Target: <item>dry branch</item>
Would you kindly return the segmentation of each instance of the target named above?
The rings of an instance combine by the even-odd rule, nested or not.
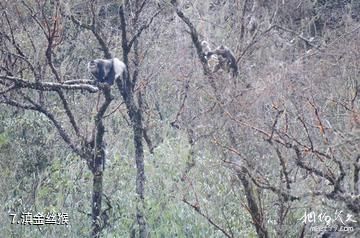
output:
[[[3,76],[0,76],[0,82],[6,84],[6,81],[9,81],[15,84],[14,86],[17,88],[26,88],[38,90],[43,91],[58,91],[62,89],[73,90],[85,90],[89,92],[94,93],[100,90],[96,87],[88,84],[74,84],[64,83],[42,82],[32,82],[28,80],[25,80],[21,78],[10,76],[5,76],[7,75]]]

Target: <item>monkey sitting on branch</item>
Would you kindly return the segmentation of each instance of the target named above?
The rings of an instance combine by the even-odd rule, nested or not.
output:
[[[95,77],[97,83],[106,83],[110,85],[112,85],[117,78],[120,77],[125,77],[126,73],[126,65],[121,61],[117,58],[112,58],[114,59],[97,59],[93,60],[88,63],[88,69],[91,74]]]
[[[210,62],[212,60],[218,61],[217,62],[213,69],[213,73],[215,73],[220,69],[221,69],[229,73],[231,72],[233,77],[236,77],[238,74],[238,69],[234,55],[231,50],[227,47],[223,45],[221,45],[214,50],[212,51],[207,41],[202,41],[202,43],[201,43],[205,59]]]
[[[209,43],[206,41],[202,41],[201,44],[202,48],[203,56],[206,60],[208,64],[208,67],[211,68],[211,69],[213,73],[215,68],[218,64],[219,66],[219,60],[217,56],[218,55],[212,54],[213,55],[208,55],[211,50]]]

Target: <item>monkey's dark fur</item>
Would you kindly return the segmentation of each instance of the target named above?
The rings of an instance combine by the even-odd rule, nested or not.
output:
[[[126,66],[123,62],[116,58],[115,58],[107,60],[108,59],[97,59],[93,60],[88,63],[88,69],[91,74],[96,78],[96,82],[105,83],[111,85],[114,83],[115,79],[119,77],[123,77],[126,72]]]

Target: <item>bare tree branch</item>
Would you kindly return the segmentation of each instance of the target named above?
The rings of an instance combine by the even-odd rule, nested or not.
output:
[[[215,229],[216,229],[222,232],[226,237],[232,238],[234,237],[223,228],[219,225],[214,222],[209,216],[202,212],[202,211],[199,205],[197,204],[192,204],[184,198],[182,201],[186,204],[193,208],[196,212],[206,219],[211,225],[215,227]]]
[[[16,87],[21,88],[25,88],[34,89],[42,91],[57,91],[61,89],[76,90],[85,90],[91,93],[97,92],[98,88],[91,85],[85,84],[73,84],[75,85],[61,83],[45,82],[30,82],[29,80],[25,80],[21,78],[9,76],[0,76],[0,79],[4,79],[4,80],[2,80],[3,83],[7,82],[5,80],[6,80],[10,81],[14,83]]]

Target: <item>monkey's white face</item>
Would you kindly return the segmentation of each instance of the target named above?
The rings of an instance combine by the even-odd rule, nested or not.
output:
[[[96,61],[94,59],[92,62],[91,60],[88,64],[88,69],[91,73],[96,74],[98,71],[98,66]]]
[[[202,41],[201,44],[202,47],[207,47],[209,45],[208,42],[204,41]]]

